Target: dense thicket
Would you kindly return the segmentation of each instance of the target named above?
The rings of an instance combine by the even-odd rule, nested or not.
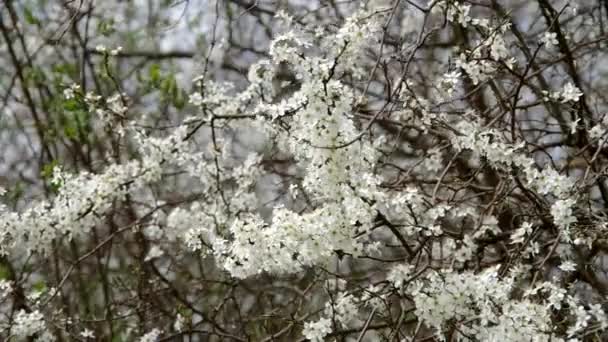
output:
[[[607,339],[608,183],[608,112],[607,1],[434,0],[304,1],[292,0],[131,0],[3,0],[0,11],[0,339],[12,341],[512,341],[602,341]]]

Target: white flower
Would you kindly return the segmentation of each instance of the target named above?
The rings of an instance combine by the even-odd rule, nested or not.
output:
[[[580,305],[575,306],[574,312],[576,319],[575,324],[569,328],[567,333],[569,337],[573,336],[578,332],[588,327],[589,321],[592,317],[587,311],[584,306]]]
[[[198,92],[194,92],[196,93],[191,94],[189,98],[189,103],[190,103],[196,106],[201,106],[203,103],[203,99],[202,95]]]
[[[454,3],[449,5],[447,13],[447,19],[450,21],[460,23],[463,27],[467,27],[469,22],[473,19],[469,15],[470,10],[472,5],[466,4]]]
[[[546,90],[542,90],[541,92],[543,95],[543,101],[557,101],[562,96],[561,93],[562,92],[550,92]]]
[[[562,271],[568,272],[572,272],[576,270],[576,263],[569,260],[567,260],[563,262],[558,266]]]
[[[90,105],[93,105],[100,101],[102,97],[98,95],[96,95],[92,92],[87,92],[85,96],[85,102]]]
[[[557,197],[562,198],[568,197],[574,186],[575,180],[571,177],[561,174],[551,167],[549,166],[539,172],[533,167],[528,167],[523,171],[525,171],[528,184],[533,186],[542,194],[551,194]]]
[[[107,50],[106,46],[102,45],[97,45],[95,49],[98,52],[103,53],[107,51]]]
[[[512,289],[513,278],[498,278],[497,266],[478,274],[469,273],[461,274],[444,269],[439,273],[432,272],[423,280],[419,280],[417,288],[412,294],[416,307],[416,315],[428,325],[440,331],[450,322],[457,322],[460,331],[472,333],[480,341],[516,341],[529,340],[532,335],[534,341],[550,341],[550,333],[542,333],[549,330],[551,319],[550,312],[547,307],[531,302],[525,298],[520,300],[513,299],[510,294]]]
[[[589,313],[594,316],[601,326],[601,329],[606,329],[608,326],[608,318],[605,311],[603,309],[601,304],[591,304],[589,307]]]
[[[576,222],[577,220],[573,213],[573,207],[575,203],[574,199],[557,200],[551,207],[551,214],[553,217],[555,224],[559,227],[564,228],[568,228],[571,224]]]
[[[164,251],[157,245],[153,245],[149,250],[146,256],[145,257],[144,261],[148,261],[159,257],[163,255],[164,255]]]
[[[532,224],[527,222],[524,222],[521,226],[521,227],[515,230],[511,237],[512,242],[510,243],[517,244],[522,243],[525,241],[525,237],[530,234],[533,230],[532,228]]]
[[[496,34],[493,40],[490,49],[491,58],[498,62],[499,60],[504,59],[509,56],[509,52],[508,48],[507,48],[504,40],[501,35]]]
[[[601,138],[606,132],[606,130],[602,127],[603,126],[599,124],[597,125],[596,125],[589,130],[589,136],[590,138],[595,140]]]
[[[64,98],[67,99],[73,99],[75,96],[75,91],[79,90],[80,88],[81,87],[77,84],[74,84],[69,87],[64,89],[63,92]]]
[[[460,71],[456,70],[452,71],[444,74],[442,79],[441,80],[442,84],[447,90],[450,95],[454,90],[455,86],[460,82],[460,79],[462,75]]]
[[[356,316],[358,312],[358,309],[356,305],[356,298],[352,294],[348,294],[345,292],[340,292],[332,305],[332,303],[326,303],[325,313],[327,317],[332,317],[338,321],[342,326],[346,328],[356,321]]]
[[[26,313],[23,309],[16,314],[15,319],[15,323],[12,330],[14,335],[20,338],[26,338],[32,336],[37,333],[45,329],[46,325],[45,323],[43,314],[39,311],[34,311],[30,313]]]
[[[94,333],[93,331],[85,328],[80,334],[83,338],[88,339],[93,339],[95,338]]]
[[[162,333],[162,331],[156,328],[155,328],[151,330],[151,331],[140,337],[139,342],[157,342],[157,341]]]
[[[556,33],[552,32],[545,32],[543,37],[541,38],[540,42],[545,45],[548,46],[553,46],[558,44],[557,35]]]
[[[288,28],[292,26],[293,24],[294,19],[290,14],[283,10],[280,10],[276,12],[275,17],[283,21],[284,26]]]
[[[412,275],[412,271],[414,271],[414,267],[410,265],[398,264],[392,268],[387,277],[387,280],[392,283],[395,288],[401,288],[405,281],[409,280]]]
[[[27,295],[27,299],[32,302],[38,302],[38,301],[40,298],[45,292],[45,290],[37,290],[33,291]]]
[[[1,280],[0,281],[0,301],[9,296],[13,291],[13,287],[11,282],[3,279]]]
[[[63,92],[65,100],[66,99],[70,99],[74,98],[74,91],[70,88],[65,88]]]
[[[302,333],[306,338],[312,342],[323,342],[325,337],[332,332],[331,324],[331,320],[327,318],[322,318],[315,322],[306,322],[303,329]]]
[[[471,79],[475,85],[491,76],[495,69],[491,62],[484,60],[479,60],[475,59],[469,60],[468,59],[466,54],[462,53],[456,60],[455,63],[458,68],[462,68],[465,72]]]
[[[117,93],[107,99],[107,104],[109,109],[116,114],[120,115],[124,115],[128,109],[126,106],[124,106],[123,100],[126,96],[126,94],[121,94],[123,95]]]
[[[579,121],[580,121],[580,118],[578,118],[575,120],[570,122],[569,124],[570,130],[570,134],[575,134],[577,130]]]
[[[579,98],[584,94],[578,88],[571,83],[569,81],[564,87],[561,93],[562,101],[561,99],[562,104],[570,101],[575,102],[579,100]]]
[[[110,55],[115,56],[119,54],[122,51],[123,47],[121,46],[119,46],[114,49],[110,51]]]
[[[184,317],[180,314],[178,313],[174,322],[173,327],[177,332],[181,332],[184,326],[185,322],[185,321]]]
[[[295,199],[297,198],[299,193],[298,186],[298,185],[294,183],[295,184],[290,184],[288,189],[289,193],[293,199]]]

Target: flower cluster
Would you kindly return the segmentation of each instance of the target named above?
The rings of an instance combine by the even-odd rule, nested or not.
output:
[[[458,325],[458,330],[462,337],[473,336],[479,340],[491,340],[500,339],[506,341],[517,341],[533,336],[539,341],[551,341],[555,338],[550,332],[550,313],[545,307],[528,301],[514,301],[508,297],[513,284],[510,279],[500,280],[495,270],[489,270],[479,274],[475,274],[448,272],[442,272],[442,277],[435,273],[430,273],[426,279],[417,283],[413,293],[416,304],[416,314],[425,322],[436,329],[438,333],[450,322]]]
[[[204,42],[208,53],[137,51],[136,43],[125,52],[100,45],[85,55],[77,84],[70,66],[55,65],[68,70],[50,82],[34,68],[14,79],[22,83],[23,94],[7,98],[7,103],[24,98],[36,122],[23,130],[35,128],[40,177],[25,194],[20,183],[0,192],[0,295],[0,313],[11,309],[10,322],[0,325],[8,338],[52,341],[54,333],[100,340],[115,334],[145,342],[187,334],[244,340],[297,340],[324,341],[334,336],[376,339],[514,341],[583,341],[606,330],[608,319],[600,300],[608,290],[599,270],[608,250],[603,237],[608,229],[606,216],[605,147],[608,119],[595,112],[607,106],[591,84],[604,82],[581,75],[594,60],[580,57],[599,44],[566,29],[589,25],[576,15],[565,20],[544,0],[535,16],[546,21],[526,31],[527,21],[517,18],[518,11],[503,4],[440,0],[421,3],[378,0],[316,7],[286,2],[285,10],[275,11],[269,3],[245,7],[238,1],[216,4],[230,20],[217,13],[212,39]],[[181,70],[167,79],[157,71],[175,57],[204,62],[202,70]],[[84,140],[60,132],[65,110],[78,113]],[[268,51],[245,46],[243,40],[257,41],[258,30],[237,33],[241,24],[262,25]],[[139,57],[157,62],[147,76],[139,70],[118,76]],[[86,325],[97,321],[101,305],[108,324]],[[91,17],[101,31],[113,25]],[[566,164],[575,155],[585,166]],[[563,58],[548,56],[558,46]],[[163,99],[161,109],[152,106],[158,97]],[[214,54],[225,56],[213,66]],[[44,111],[33,111],[40,100]],[[94,272],[90,287],[84,280]],[[36,121],[39,114],[51,124]],[[39,87],[32,98],[28,89]],[[103,71],[94,70],[99,59]],[[87,315],[74,314],[83,307]]]
[[[25,339],[25,338],[34,336],[36,334],[41,332],[46,329],[46,324],[44,319],[44,315],[38,311],[31,312],[29,313],[24,310],[21,310],[16,313],[15,318],[15,324],[13,327],[13,332],[14,336],[20,339]]]

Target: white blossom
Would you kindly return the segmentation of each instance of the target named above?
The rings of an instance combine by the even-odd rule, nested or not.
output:
[[[561,101],[562,103],[571,102],[577,102],[579,99],[583,94],[578,88],[571,83],[570,82],[563,86],[564,87],[561,93]]]
[[[189,98],[189,103],[190,103],[196,106],[201,106],[203,103],[203,99],[202,95],[198,92],[194,92],[196,93],[192,93]]]
[[[521,228],[516,229],[512,235],[511,236],[512,243],[516,244],[523,243],[528,235],[532,233],[533,229],[532,228],[532,224],[527,222],[525,222],[519,227]]]
[[[571,224],[576,222],[577,220],[573,213],[573,207],[575,203],[574,199],[557,200],[551,207],[551,214],[553,217],[555,224],[559,227],[564,228],[568,228]]]
[[[46,324],[44,320],[44,315],[39,311],[35,311],[28,313],[22,309],[17,312],[14,319],[15,323],[12,330],[13,334],[19,338],[23,339],[29,337],[46,329]]]
[[[185,323],[185,319],[181,314],[177,314],[177,315],[174,322],[173,327],[175,331],[180,332],[183,330]]]
[[[332,332],[331,320],[327,318],[322,318],[315,322],[305,322],[304,327],[302,334],[308,339],[312,342],[321,342],[325,341],[325,337]]]
[[[549,47],[552,46],[558,45],[557,34],[553,32],[545,32],[543,36],[540,41],[543,44]]]
[[[562,271],[568,272],[572,272],[576,270],[576,263],[572,261],[568,260],[564,261],[558,266]]]
[[[149,261],[153,259],[155,259],[163,255],[164,255],[164,251],[157,245],[154,245],[150,247],[150,248],[144,259],[144,261]]]
[[[158,341],[159,338],[162,333],[162,331],[156,328],[154,328],[145,334],[141,336],[138,340],[138,342],[154,342]]]
[[[85,328],[79,335],[85,339],[93,339],[95,338],[94,333],[93,331]]]

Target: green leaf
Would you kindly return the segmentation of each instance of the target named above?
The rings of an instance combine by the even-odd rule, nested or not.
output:
[[[44,72],[41,68],[37,67],[33,67],[33,68],[29,67],[25,68],[25,77],[26,81],[33,81],[33,82],[38,84],[43,83],[46,79]]]
[[[15,206],[21,197],[24,193],[24,187],[23,182],[19,181],[16,183],[11,187],[7,197],[7,201],[12,204],[11,205]]]
[[[160,89],[162,93],[165,98],[169,98],[175,94],[173,93],[177,90],[177,85],[174,77],[170,76],[169,76],[162,81]]]
[[[0,280],[5,280],[10,278],[11,274],[10,270],[4,263],[0,263]]]
[[[78,100],[74,99],[66,99],[63,104],[63,108],[68,111],[75,111],[81,109],[82,106]]]
[[[193,313],[191,309],[181,306],[179,306],[177,310],[179,314],[183,316],[185,318],[190,320],[193,315]]]
[[[64,135],[69,138],[74,140],[78,140],[79,135],[78,134],[78,128],[76,125],[72,124],[68,124],[64,126]]]
[[[46,283],[45,282],[41,280],[33,284],[32,289],[36,292],[45,292],[47,289]]]
[[[157,87],[160,85],[161,79],[160,67],[159,64],[152,64],[150,67],[149,71],[149,75],[150,81],[153,85]]]
[[[53,65],[52,70],[55,74],[64,75],[66,75],[73,79],[75,79],[78,75],[77,65],[76,64],[68,63],[58,63]]]
[[[29,8],[30,7],[25,6],[24,9],[24,16],[27,23],[33,25],[39,24],[40,22],[33,14]]]
[[[115,23],[113,19],[106,19],[108,20],[104,20],[100,21],[97,28],[100,34],[104,36],[108,36],[115,32],[116,30],[114,26]]]
[[[52,177],[54,168],[57,166],[58,166],[58,162],[55,160],[54,160],[49,163],[45,164],[42,168],[41,173],[42,178],[45,180],[50,180]]]
[[[121,336],[117,334],[118,335],[113,336],[111,341],[114,342],[122,342],[124,341],[122,337]]]
[[[85,138],[87,134],[86,131],[87,123],[89,119],[89,113],[83,110],[76,110],[71,117],[65,118],[67,119],[63,124],[63,129],[64,135],[68,138],[84,143],[83,138]]]
[[[176,109],[182,109],[185,107],[186,101],[186,94],[184,90],[180,89],[176,95],[176,96],[172,98],[173,102],[172,102]]]

